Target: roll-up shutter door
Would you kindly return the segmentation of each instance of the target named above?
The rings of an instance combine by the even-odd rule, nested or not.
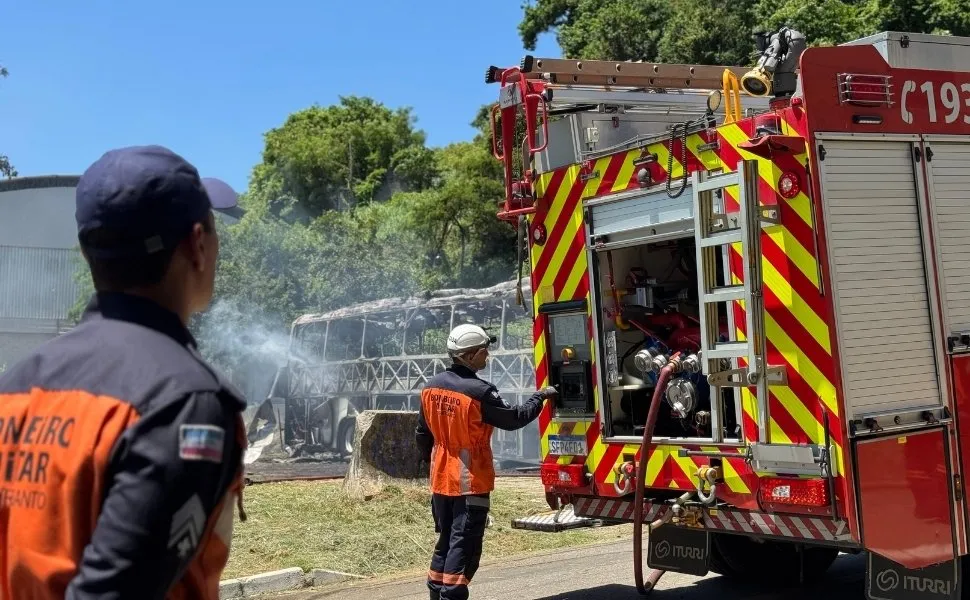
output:
[[[826,236],[828,246],[832,293],[834,297],[847,418],[854,419],[880,412],[899,412],[940,406],[941,398],[936,365],[913,156],[913,145],[905,141],[825,140],[825,158],[820,164]]]
[[[930,175],[929,180],[935,220],[935,241],[944,313],[943,317],[945,333],[970,330],[970,143],[942,142],[933,142],[927,145],[933,153],[926,165]]]

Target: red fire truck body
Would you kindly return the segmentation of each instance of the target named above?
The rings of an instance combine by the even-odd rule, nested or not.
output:
[[[834,47],[798,48],[788,29],[755,69],[526,58],[518,68],[489,70],[487,79],[502,86],[493,117],[496,156],[505,163],[507,198],[499,217],[518,224],[528,237],[535,325],[536,383],[557,386],[561,395],[540,416],[542,479],[555,514],[518,519],[515,527],[552,530],[593,523],[644,522],[650,529],[647,563],[657,571],[640,590],[649,590],[663,570],[764,579],[766,575],[811,579],[843,552],[868,552],[867,595],[883,599],[960,597],[962,557],[967,555],[968,517],[963,483],[970,447],[970,376],[970,38],[888,33]],[[516,120],[525,121],[526,135],[516,137]]]

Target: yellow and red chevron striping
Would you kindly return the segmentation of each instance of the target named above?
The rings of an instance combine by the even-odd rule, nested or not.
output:
[[[822,443],[825,433],[822,426],[822,408],[828,411],[831,438],[837,447],[836,473],[841,473],[842,426],[834,392],[832,359],[824,303],[820,293],[810,199],[803,192],[791,200],[782,199],[776,190],[779,174],[791,170],[804,179],[807,151],[801,156],[782,155],[759,161],[761,199],[779,203],[781,223],[767,228],[762,240],[768,352],[771,362],[788,366],[789,386],[772,389],[769,398],[771,415],[770,432],[779,441]],[[547,302],[588,298],[589,278],[582,218],[582,200],[640,187],[636,171],[646,167],[654,184],[666,181],[668,161],[673,153],[671,175],[676,179],[683,174],[680,139],[652,144],[645,150],[623,152],[540,175],[537,187],[539,209],[530,219],[531,225],[544,224],[548,238],[542,246],[532,243],[532,280],[535,305]],[[613,495],[614,466],[638,455],[639,444],[602,443],[600,416],[588,422],[553,421],[547,408],[539,418],[545,460],[581,463],[582,457],[548,456],[548,435],[569,431],[586,433],[589,450],[588,465],[600,494]],[[748,140],[754,124],[748,120],[688,136],[687,145],[687,171],[699,168],[733,170],[739,158],[758,158],[737,146]],[[648,458],[648,486],[680,489],[692,487],[692,471],[707,461],[678,457],[675,446],[660,446]],[[747,494],[757,483],[743,459],[725,461],[730,493]],[[548,385],[548,362],[544,343],[545,319],[540,313],[535,325],[537,384]],[[745,390],[741,420],[745,441],[757,441],[756,406],[751,390]],[[790,111],[781,116],[785,134],[803,134],[804,119]],[[734,315],[743,340],[744,303],[736,303]],[[736,277],[742,273],[736,248],[731,257],[732,271]],[[654,154],[657,160],[637,166],[632,162],[645,154]],[[701,151],[701,146],[717,140],[719,149]],[[737,192],[728,190],[729,199]]]
[[[595,193],[602,182],[595,179],[586,182],[581,179],[579,166],[571,166],[540,177],[537,186],[537,195],[542,199],[536,213],[530,217],[530,226],[534,227],[540,224],[545,227],[547,234],[546,241],[541,245],[532,243],[531,253],[532,267],[532,285],[535,307],[544,302],[587,298],[589,291],[589,277],[586,257],[585,234],[582,219],[582,198]],[[599,439],[599,421],[554,423],[548,405],[539,416],[542,455],[546,461],[565,463],[586,461],[585,457],[560,456],[548,454],[548,437],[550,433],[571,434],[586,434],[589,448]],[[544,315],[537,313],[534,328],[536,373],[538,386],[548,385],[549,366],[545,348],[544,335],[547,320]],[[612,172],[617,171],[623,164],[617,160]],[[607,172],[609,164],[602,164],[603,172]],[[593,329],[588,318],[588,329]]]

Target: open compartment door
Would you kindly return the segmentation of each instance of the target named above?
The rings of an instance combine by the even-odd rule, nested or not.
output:
[[[866,549],[911,570],[955,559],[955,553],[951,476],[947,435],[943,427],[921,431],[861,440],[856,443],[855,456],[863,544]]]

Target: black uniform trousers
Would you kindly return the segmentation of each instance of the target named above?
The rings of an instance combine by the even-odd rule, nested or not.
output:
[[[479,566],[490,503],[489,494],[457,496],[432,495],[432,512],[439,537],[432,558],[428,581],[432,599],[449,600],[465,600],[469,597],[468,586]]]

